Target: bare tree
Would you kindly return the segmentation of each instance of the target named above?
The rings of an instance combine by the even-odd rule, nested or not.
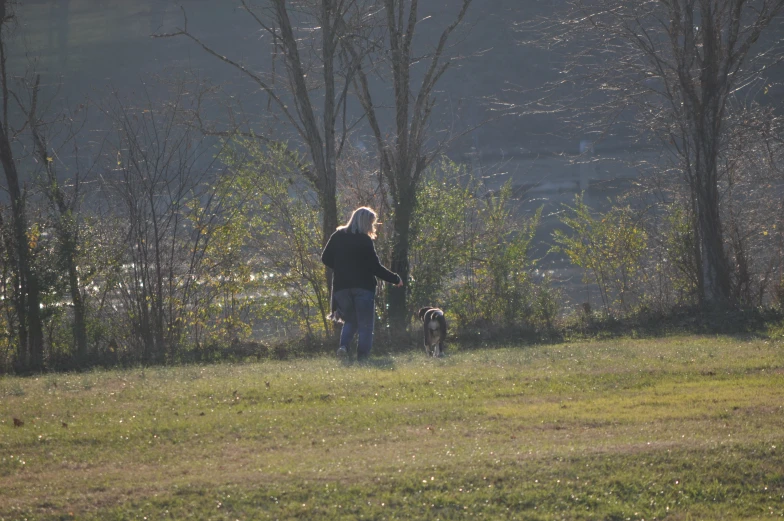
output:
[[[336,163],[353,124],[347,114],[348,87],[357,67],[356,63],[341,60],[339,49],[343,39],[359,38],[370,7],[362,0],[266,0],[254,3],[249,0],[240,0],[242,7],[263,32],[270,37],[273,57],[282,56],[285,67],[283,74],[273,69],[260,72],[241,62],[222,53],[189,30],[186,17],[184,27],[161,37],[185,36],[199,45],[208,53],[237,70],[254,83],[269,100],[268,106],[280,115],[306,146],[311,160],[311,167],[302,164],[302,173],[317,194],[323,215],[321,244],[325,243],[338,224],[336,197]],[[276,141],[271,137],[255,134],[267,141]]]
[[[419,0],[383,0],[383,7],[386,25],[383,47],[379,54],[388,58],[382,63],[371,62],[369,53],[365,53],[366,60],[351,41],[345,42],[345,48],[354,61],[363,64],[354,81],[357,94],[366,115],[376,143],[382,176],[388,182],[394,208],[394,233],[391,268],[407,281],[408,276],[411,220],[416,207],[417,189],[425,169],[443,152],[445,142],[434,142],[429,126],[436,100],[436,86],[453,61],[447,52],[450,38],[463,21],[473,0],[463,0],[454,19],[441,33],[434,47],[422,57],[414,51],[414,40],[419,20]],[[388,130],[383,129],[381,109],[375,100],[384,96],[373,96],[370,76],[378,72],[383,76],[387,70],[392,84],[395,116],[392,128]],[[389,318],[398,325],[404,325],[408,317],[406,305],[406,288],[389,288]],[[416,90],[412,89],[413,78],[421,72],[421,79]]]
[[[43,191],[54,212],[54,229],[59,248],[60,264],[65,273],[73,311],[73,335],[76,348],[76,361],[78,365],[85,365],[87,356],[87,311],[79,279],[78,250],[80,243],[79,216],[81,197],[82,172],[79,157],[79,148],[75,141],[83,127],[84,119],[72,113],[66,113],[56,116],[53,122],[45,122],[39,112],[40,76],[36,74],[32,82],[26,82],[26,91],[30,94],[29,108],[16,96],[16,100],[27,121],[33,144],[34,156],[43,172]],[[65,181],[58,178],[56,165],[59,160],[57,152],[50,143],[47,134],[50,129],[56,126],[64,133],[60,149],[69,145],[73,145],[75,162],[73,170],[75,174],[69,181],[69,189],[65,187]]]
[[[775,107],[754,105],[737,111],[732,103],[729,126],[732,132],[727,149],[721,155],[720,170],[727,181],[722,184],[723,192],[721,213],[729,255],[733,268],[732,301],[751,307],[765,306],[775,302],[774,287],[782,278],[784,262],[780,249],[781,240],[784,235],[784,145],[781,138],[784,128],[784,122]]]
[[[733,134],[731,126],[745,117],[731,117],[731,111],[745,111],[753,100],[742,97],[754,87],[764,84],[767,68],[781,60],[781,47],[771,33],[780,22],[777,18],[784,6],[784,0],[646,0],[638,2],[619,0],[567,0],[568,9],[562,15],[554,14],[549,27],[555,37],[547,43],[565,50],[563,79],[548,93],[559,96],[540,101],[545,109],[569,110],[571,125],[605,135],[613,125],[628,137],[654,139],[669,152],[675,161],[690,203],[696,240],[695,256],[700,267],[698,289],[701,302],[708,306],[733,305],[733,279],[736,269],[729,256],[728,234],[722,216],[728,179],[723,165]],[[585,122],[601,120],[602,126],[588,129]],[[734,108],[729,107],[734,98],[737,102]]]
[[[159,362],[177,355],[182,333],[183,317],[187,310],[195,276],[205,248],[204,232],[208,227],[205,221],[214,218],[211,175],[218,150],[211,147],[208,139],[200,134],[192,116],[185,85],[180,83],[166,102],[156,104],[145,90],[147,98],[140,109],[133,108],[118,96],[104,109],[116,132],[116,137],[109,140],[107,158],[107,181],[118,203],[116,211],[125,218],[126,226],[126,262],[119,285],[120,298],[127,312],[135,341],[143,362]],[[200,218],[188,219],[189,212],[200,214]]]
[[[13,3],[8,0],[0,0],[0,86],[2,90],[0,120],[0,160],[5,174],[6,186],[10,200],[13,239],[9,253],[14,257],[14,297],[18,323],[17,364],[24,370],[39,371],[43,369],[44,359],[43,327],[40,308],[40,292],[39,281],[32,265],[31,253],[27,233],[28,226],[26,212],[26,190],[21,183],[13,147],[18,131],[13,128],[9,119],[9,106],[13,97],[10,81],[10,76],[6,68],[8,28],[14,17]]]

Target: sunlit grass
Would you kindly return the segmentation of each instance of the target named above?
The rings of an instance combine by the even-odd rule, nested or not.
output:
[[[759,519],[784,516],[784,354],[781,343],[725,337],[678,337],[652,340],[624,340],[469,351],[454,350],[443,360],[429,360],[417,353],[377,359],[369,366],[345,365],[333,359],[143,369],[0,379],[0,519],[276,519],[447,519],[480,517],[506,519]],[[14,428],[13,417],[25,423]]]

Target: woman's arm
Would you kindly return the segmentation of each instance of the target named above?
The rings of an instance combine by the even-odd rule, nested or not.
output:
[[[377,277],[391,284],[398,286],[402,286],[402,278],[397,274],[389,270],[381,264],[372,241],[368,236],[369,250],[368,258],[371,265],[373,274]]]

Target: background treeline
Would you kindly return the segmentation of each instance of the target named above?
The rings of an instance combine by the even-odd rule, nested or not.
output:
[[[784,1],[719,0],[671,2],[573,1],[520,33],[552,48],[580,42],[584,53],[566,53],[553,66],[570,71],[565,80],[542,85],[540,99],[525,103],[496,103],[507,118],[547,112],[571,122],[579,135],[625,135],[660,154],[658,162],[639,162],[640,182],[601,213],[588,207],[579,196],[552,216],[520,210],[525,194],[510,184],[491,191],[467,167],[446,158],[452,138],[437,118],[439,82],[452,62],[448,43],[457,37],[471,0],[457,2],[422,56],[411,47],[418,29],[416,1],[240,1],[245,11],[271,39],[278,65],[271,71],[255,71],[213,49],[188,29],[186,13],[182,26],[158,37],[185,39],[247,80],[265,103],[269,118],[256,119],[216,86],[177,70],[164,80],[147,78],[167,87],[163,96],[141,86],[131,93],[111,91],[74,106],[49,95],[34,69],[10,72],[0,58],[2,97],[0,159],[5,173],[0,214],[0,372],[28,372],[89,367],[290,355],[293,350],[332,352],[334,328],[327,320],[330,276],[318,259],[325,241],[355,206],[371,205],[383,216],[377,248],[385,263],[408,280],[404,289],[379,288],[377,342],[406,348],[418,342],[406,334],[418,306],[435,304],[447,309],[454,334],[481,340],[503,334],[543,336],[626,317],[660,317],[701,309],[780,309],[784,296],[784,196],[780,107],[766,96],[770,87],[762,72],[778,61],[777,44],[762,37],[777,24]],[[583,270],[585,281],[598,291],[600,307],[569,298],[569,284],[542,268],[539,241]],[[15,37],[14,2],[0,0],[0,56]],[[543,238],[537,233],[543,218],[559,220],[554,234]],[[578,162],[612,161],[587,147]],[[361,128],[370,146],[354,147],[352,137]]]

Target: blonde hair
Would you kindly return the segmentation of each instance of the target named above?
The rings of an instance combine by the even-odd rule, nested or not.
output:
[[[374,210],[368,207],[360,207],[355,210],[346,224],[337,228],[339,230],[345,230],[351,233],[362,233],[366,234],[372,239],[376,239],[376,224],[377,216]]]

